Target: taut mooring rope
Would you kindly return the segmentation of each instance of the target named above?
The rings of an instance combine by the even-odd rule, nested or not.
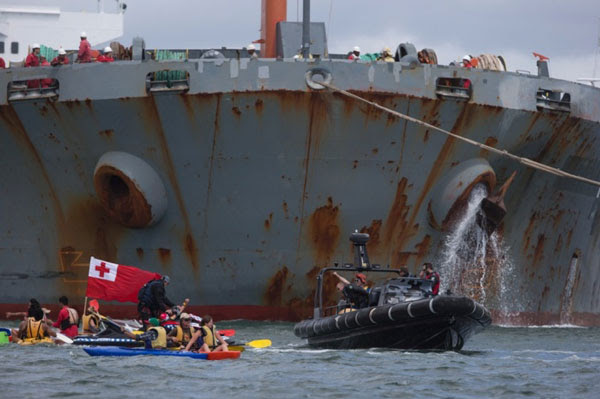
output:
[[[457,139],[480,148],[512,159],[522,164],[535,169],[558,176],[565,177],[580,181],[600,187],[600,182],[580,176],[569,173],[557,168],[552,167],[527,158],[522,157],[512,154],[505,150],[500,150],[495,148],[461,136],[446,130],[388,108],[349,92],[338,88],[328,83],[322,82],[315,82],[321,85],[328,88],[333,91],[365,103],[383,111],[409,121],[426,127],[443,133]]]

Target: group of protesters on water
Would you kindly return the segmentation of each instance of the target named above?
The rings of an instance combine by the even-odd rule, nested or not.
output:
[[[228,350],[228,343],[216,328],[211,315],[199,317],[183,311],[189,300],[187,298],[182,306],[178,306],[166,296],[166,288],[170,282],[169,275],[157,276],[143,285],[139,290],[137,296],[138,302],[137,309],[141,328],[135,330],[126,324],[117,325],[124,337],[143,342],[146,349],[165,349],[169,348],[204,353]],[[11,331],[14,341],[37,342],[61,335],[67,339],[74,338],[79,335],[80,318],[77,310],[69,306],[69,299],[62,295],[58,300],[61,307],[55,322],[47,316],[51,311],[42,307],[37,299],[31,298],[27,312],[8,312],[5,317],[23,316],[23,320],[17,329]],[[338,279],[337,288],[351,303],[350,309],[368,307],[368,294],[370,290],[366,274],[357,272],[351,282],[334,271],[333,275]],[[83,334],[94,334],[100,332],[102,321],[115,324],[111,319],[100,314],[98,300],[92,300],[81,318]],[[432,281],[432,295],[439,294],[440,276],[434,270],[432,264],[424,263],[418,278]],[[400,277],[412,277],[405,266],[399,270]]]

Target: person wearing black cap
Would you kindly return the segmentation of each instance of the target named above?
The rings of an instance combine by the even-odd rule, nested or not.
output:
[[[170,308],[176,305],[167,298],[165,290],[171,279],[165,275],[158,279],[150,281],[141,288],[138,294],[138,310],[140,318],[145,326],[147,326],[147,320],[151,317],[157,317],[164,312],[171,314]]]

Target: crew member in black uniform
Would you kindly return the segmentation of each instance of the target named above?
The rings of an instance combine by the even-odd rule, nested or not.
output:
[[[148,319],[152,317],[157,318],[164,312],[171,314],[171,307],[175,306],[175,304],[167,298],[165,291],[166,286],[168,285],[170,280],[168,276],[165,275],[158,279],[150,281],[141,288],[138,294],[138,308],[139,316],[145,328],[148,326]]]

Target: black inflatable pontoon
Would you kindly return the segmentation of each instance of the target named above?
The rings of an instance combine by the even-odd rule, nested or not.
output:
[[[468,338],[491,324],[490,313],[484,306],[465,296],[445,295],[433,296],[431,281],[412,277],[400,277],[400,269],[382,269],[369,263],[366,247],[369,238],[368,234],[354,233],[350,238],[355,248],[355,263],[365,267],[335,267],[322,269],[317,278],[317,287],[315,298],[314,318],[301,321],[293,327],[296,336],[307,339],[310,346],[324,348],[347,349],[379,347],[418,350],[460,350]],[[323,308],[323,275],[331,271],[345,272],[352,271],[363,273],[392,273],[396,275],[384,283],[371,289],[361,308],[355,308],[350,302],[358,303],[355,298],[347,298],[332,308]]]

